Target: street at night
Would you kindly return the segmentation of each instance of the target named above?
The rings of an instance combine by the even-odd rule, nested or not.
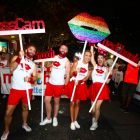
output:
[[[58,123],[59,123],[57,127],[53,127],[52,124],[48,124],[44,126],[40,126],[39,124],[41,119],[41,97],[36,97],[36,99],[32,101],[31,100],[31,105],[32,109],[29,113],[28,122],[29,126],[32,128],[32,132],[28,133],[21,127],[22,123],[21,108],[21,103],[18,105],[13,115],[13,121],[10,128],[10,133],[8,139],[11,140],[47,140],[45,139],[54,140],[58,139],[61,140],[115,140],[139,140],[140,138],[140,128],[139,130],[140,122],[140,112],[139,108],[140,106],[138,106],[133,103],[131,103],[131,109],[130,113],[125,113],[119,109],[120,103],[118,100],[116,95],[112,95],[112,102],[105,102],[102,104],[101,111],[101,115],[99,119],[99,126],[97,130],[93,131],[89,130],[89,129],[91,125],[91,114],[88,112],[90,107],[90,102],[89,100],[81,102],[80,106],[80,110],[78,118],[78,121],[81,126],[82,127],[78,130],[74,131],[70,130],[70,120],[69,103],[69,99],[65,99],[61,98],[60,105],[60,111],[64,111],[64,113],[60,114],[59,112],[58,117]],[[7,98],[5,99],[0,98],[0,134],[2,134],[4,130],[4,117],[6,108]],[[44,113],[44,118],[46,117],[46,113]],[[52,106],[53,104],[53,99],[52,101]]]

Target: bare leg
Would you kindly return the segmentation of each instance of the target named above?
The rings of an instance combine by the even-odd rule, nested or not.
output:
[[[126,107],[128,108],[129,105],[131,100],[131,97],[128,97],[127,100]]]
[[[57,118],[57,115],[59,110],[59,106],[60,98],[55,98],[54,96],[54,117]]]
[[[74,121],[76,121],[78,116],[80,105],[80,100],[76,100],[75,106],[75,110],[74,113],[75,111],[74,116],[75,116]]]
[[[91,112],[93,117],[95,117],[95,108],[96,104],[95,104]],[[92,100],[91,103],[91,107],[93,103],[93,102]],[[97,103],[97,102],[96,101],[96,103]]]
[[[72,124],[75,120],[75,102],[70,102],[70,112],[71,118],[71,122]]]
[[[22,112],[23,124],[24,126],[27,122],[27,119],[29,111],[28,110],[28,104],[22,103],[22,110],[23,108]]]
[[[103,101],[104,100],[97,100],[95,107],[95,121],[93,122],[97,123],[98,120],[100,115],[100,108]]]
[[[44,102],[45,102],[46,111],[47,115],[47,119],[50,120],[51,118],[51,113],[52,109],[51,102],[52,96],[45,96]]]
[[[12,115],[16,107],[16,105],[7,105],[7,108],[5,118],[5,131],[8,132],[9,130],[10,125],[12,121]]]

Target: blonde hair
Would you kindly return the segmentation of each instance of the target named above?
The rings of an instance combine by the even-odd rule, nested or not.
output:
[[[89,61],[88,64],[88,70],[93,70],[94,68],[93,64]],[[85,50],[85,53],[88,52],[92,55],[90,50]]]

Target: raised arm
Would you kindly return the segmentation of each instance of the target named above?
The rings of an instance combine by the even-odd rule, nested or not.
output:
[[[20,65],[20,62],[23,55],[24,57],[24,51],[23,50],[19,52],[19,56],[15,56],[13,57],[11,62],[10,65],[10,70],[11,72],[15,70],[17,67],[19,63]]]
[[[92,55],[91,58],[91,62],[95,68],[96,63],[94,57],[94,47],[92,45],[90,49]]]
[[[69,81],[70,79],[70,73],[71,65],[70,61],[67,61],[65,65],[66,71],[66,77],[65,84],[66,86]]]

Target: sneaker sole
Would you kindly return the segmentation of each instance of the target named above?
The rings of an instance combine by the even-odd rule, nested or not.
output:
[[[44,126],[44,125],[52,123],[53,122],[51,122],[43,124],[39,123],[39,125]]]
[[[95,130],[99,127],[95,127],[97,128],[95,129],[90,128],[90,130]]]
[[[23,127],[22,128],[27,132],[31,132],[32,130],[32,129],[28,131]]]

